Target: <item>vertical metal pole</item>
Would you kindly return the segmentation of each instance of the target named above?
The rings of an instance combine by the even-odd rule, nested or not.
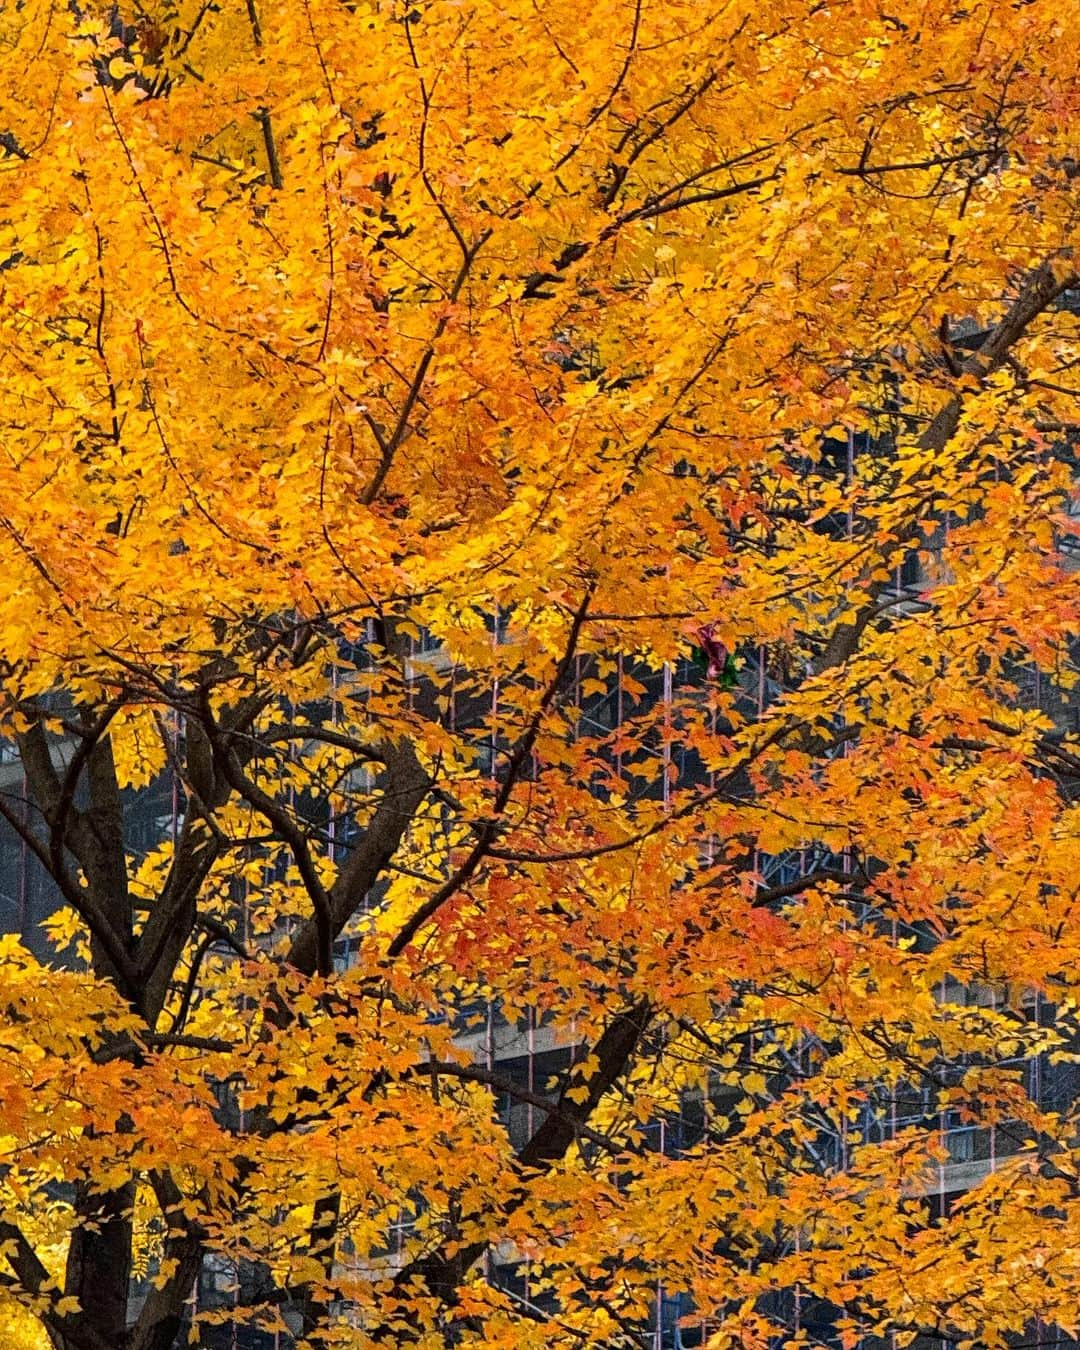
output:
[[[621,653],[617,656],[616,679],[616,733],[621,735],[621,729],[624,713],[623,688],[624,658]],[[622,755],[620,750],[615,756],[615,771],[616,777],[621,777]]]
[[[531,1007],[527,1013],[527,1041],[528,1075],[527,1084],[530,1094],[535,1093],[534,1068],[535,1042],[535,1018],[534,1011]],[[528,1134],[531,1139],[534,1132],[534,1107],[531,1101],[527,1104],[527,1122]]]
[[[663,803],[666,811],[670,806],[671,784],[671,731],[673,694],[672,679],[672,667],[670,662],[665,662],[663,670],[664,730],[662,763],[663,769]]]
[[[328,860],[332,865],[335,861],[336,829],[336,815],[334,811],[332,801],[328,801],[327,843],[328,851]],[[331,725],[336,725],[338,719],[337,710],[338,667],[335,659],[331,668],[331,684],[332,692],[331,715]]]
[[[490,1073],[494,1067],[495,1057],[494,1012],[493,1004],[489,998],[487,1002],[484,1041],[484,1058],[485,1066]],[[483,1263],[483,1274],[486,1281],[491,1282],[493,1271],[493,1263],[490,1246],[484,1250]]]
[[[179,715],[174,712],[171,719],[172,758],[170,764],[171,804],[171,842],[175,850],[179,832],[178,823],[180,804],[179,781],[176,767],[179,751]]]
[[[764,644],[758,644],[758,673],[756,698],[757,716],[759,720],[762,716],[765,702],[765,675],[766,649]],[[761,869],[761,858],[760,851],[755,843],[753,854],[753,870],[755,874],[759,874]]]
[[[658,1276],[656,1287],[656,1306],[654,1330],[654,1350],[663,1350],[663,1288],[662,1279]],[[659,1123],[659,1151],[661,1157],[665,1156],[666,1144],[666,1122],[662,1116]]]
[[[492,702],[490,748],[490,779],[494,786],[497,775],[497,721],[499,701],[500,684],[496,666],[496,671],[492,683]],[[496,612],[495,625],[495,630],[492,635],[492,649],[494,654],[497,644],[498,616]]]
[[[846,536],[850,540],[853,534],[854,518],[854,511],[850,498],[850,494],[854,480],[854,464],[855,458],[854,433],[852,429],[848,428],[847,435],[846,485],[849,493],[846,527]]]
[[[21,837],[20,842],[19,880],[18,887],[18,917],[20,937],[24,937],[27,918],[28,894],[29,847],[25,837]],[[20,816],[24,827],[29,823],[29,795],[27,777],[24,769],[21,778],[21,799]]]

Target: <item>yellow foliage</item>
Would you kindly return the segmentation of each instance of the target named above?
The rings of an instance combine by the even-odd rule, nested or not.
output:
[[[0,12],[0,714],[5,908],[35,914],[44,875],[57,905],[40,932],[0,938],[0,1344],[146,1348],[183,1336],[197,1270],[218,1290],[189,1331],[230,1320],[335,1345],[615,1346],[652,1333],[659,1287],[697,1317],[703,1345],[806,1345],[802,1298],[834,1308],[838,1342],[929,1334],[994,1347],[1038,1317],[1071,1333],[1079,1304],[1076,1102],[1036,1099],[1031,1080],[1075,1058],[1080,936],[1075,913],[1078,751],[1063,701],[1076,684],[1075,444],[1078,258],[1076,21],[1057,0],[969,7],[688,0],[312,0],[28,1]],[[1010,1157],[931,1223],[925,1198],[948,1172],[946,1127],[1007,1141]],[[528,1307],[495,1274],[527,1263]]]

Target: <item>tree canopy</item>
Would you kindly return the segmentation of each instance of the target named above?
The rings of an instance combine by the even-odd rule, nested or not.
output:
[[[1080,1287],[1077,1102],[1030,1093],[1030,1065],[1070,1064],[1077,1048],[1077,744],[1066,728],[1080,609],[1069,558],[1079,331],[1078,22],[1058,0],[950,4],[713,0],[217,0],[27,0],[0,13],[0,732],[18,752],[0,795],[7,836],[57,893],[49,956],[0,941],[0,1308],[5,1344],[75,1350],[168,1350],[229,1320],[317,1346],[637,1346],[649,1344],[660,1290],[716,1349],[936,1336],[993,1348],[1040,1322],[1075,1333]],[[1001,1156],[944,1206],[945,1120],[998,1133]],[[492,1049],[493,1026],[565,1050],[552,1082],[502,1069]],[[692,1103],[700,1126],[677,1147],[657,1147],[656,1127]],[[200,1268],[235,1282],[221,1306],[192,1307]],[[525,1296],[497,1273],[527,1269]]]

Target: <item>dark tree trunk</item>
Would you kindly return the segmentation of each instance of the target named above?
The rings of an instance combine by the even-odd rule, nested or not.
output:
[[[79,1223],[71,1237],[65,1279],[65,1292],[79,1299],[83,1319],[104,1343],[121,1347],[126,1336],[128,1299],[132,1257],[132,1215],[135,1196],[134,1182],[108,1192],[93,1191],[82,1182],[76,1187],[75,1210]]]

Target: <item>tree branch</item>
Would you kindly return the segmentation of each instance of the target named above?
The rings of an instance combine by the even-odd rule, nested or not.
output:
[[[477,826],[475,842],[463,861],[447,881],[414,912],[389,945],[388,956],[392,959],[400,955],[416,934],[449,899],[453,897],[475,872],[487,854],[495,837],[519,776],[534,746],[543,720],[568,674],[596,585],[590,582],[573,617],[563,653],[526,728],[510,752],[502,783],[495,795],[490,816]]]

